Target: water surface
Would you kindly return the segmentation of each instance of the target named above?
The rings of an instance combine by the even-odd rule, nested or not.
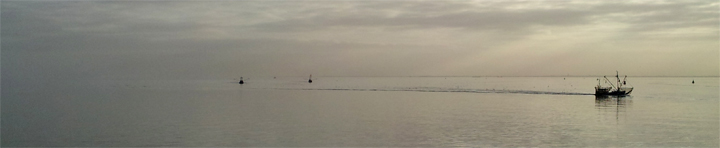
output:
[[[629,97],[596,97],[591,95],[597,82],[595,77],[326,77],[316,77],[311,84],[303,77],[251,78],[242,85],[231,79],[203,80],[96,80],[48,83],[43,85],[33,85],[14,82],[2,84],[2,146],[231,146],[357,146],[368,147],[413,146],[423,147],[482,146],[516,147],[521,146],[558,147],[564,146],[619,147],[718,147],[719,115],[718,78],[652,77],[629,78],[628,83],[636,88]]]

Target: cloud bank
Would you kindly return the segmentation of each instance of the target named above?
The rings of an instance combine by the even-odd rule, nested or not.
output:
[[[719,68],[718,1],[643,1],[639,2],[611,1],[492,1],[180,1],[5,1],[1,2],[2,72],[3,81],[41,81],[57,79],[156,79],[233,78],[244,76],[304,76],[311,74],[318,76],[490,76],[609,75],[618,70],[629,75],[662,76],[718,76]]]

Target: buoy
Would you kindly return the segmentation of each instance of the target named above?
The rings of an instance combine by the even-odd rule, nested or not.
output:
[[[242,80],[243,78],[241,76],[239,83],[240,84],[244,84],[244,81]]]
[[[312,78],[311,80],[312,76],[311,74],[308,81],[308,83],[312,83]]]
[[[693,79],[692,84],[694,84],[695,83]]]

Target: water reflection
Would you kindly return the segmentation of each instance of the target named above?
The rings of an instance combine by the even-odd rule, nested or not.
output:
[[[632,104],[632,96],[596,96],[595,104],[596,108],[601,108],[614,107],[623,108]]]
[[[595,108],[601,113],[601,117],[605,117],[605,121],[613,122],[612,121],[614,117],[615,124],[621,124],[621,117],[625,118],[627,112],[627,108],[632,104],[632,96],[596,96],[595,104]]]

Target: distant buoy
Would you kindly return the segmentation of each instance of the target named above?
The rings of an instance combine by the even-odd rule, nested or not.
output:
[[[312,83],[312,75],[310,75],[308,82],[308,83]]]
[[[239,83],[240,84],[244,84],[244,80],[243,82],[242,78],[241,76]]]
[[[695,83],[693,79],[692,84],[694,84]]]

